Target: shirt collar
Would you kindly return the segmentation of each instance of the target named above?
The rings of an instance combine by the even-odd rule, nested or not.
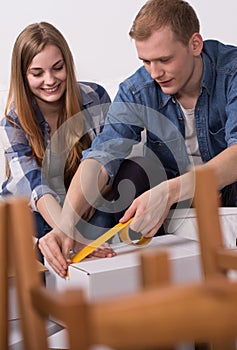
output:
[[[93,98],[91,97],[91,93],[95,91],[92,88],[86,84],[80,83],[80,89],[82,100],[82,104],[85,109],[89,104],[93,103]]]
[[[173,100],[173,96],[168,94],[165,94],[159,86],[160,91],[159,98],[159,106],[161,106],[161,108],[165,106],[172,98]]]
[[[210,94],[212,89],[213,79],[213,67],[210,59],[205,52],[202,52],[203,68],[203,74],[202,78],[201,87],[203,87],[207,90],[208,94]]]

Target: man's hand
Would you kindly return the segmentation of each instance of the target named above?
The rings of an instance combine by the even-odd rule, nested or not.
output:
[[[163,223],[168,214],[170,208],[173,203],[169,203],[168,188],[168,182],[166,181],[153,188],[145,192],[134,200],[130,207],[126,211],[124,215],[120,220],[121,223],[124,223],[132,217],[134,216],[130,226],[133,231],[139,232],[146,237],[153,237]]]

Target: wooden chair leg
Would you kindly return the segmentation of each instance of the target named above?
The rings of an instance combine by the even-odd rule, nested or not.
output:
[[[159,286],[167,285],[171,284],[171,272],[168,251],[160,251],[158,252],[141,254],[140,258],[141,260],[141,269],[142,285],[144,289],[147,289]],[[175,347],[169,347],[161,350],[175,350]],[[153,350],[159,350],[158,348]]]
[[[24,350],[48,350],[46,329],[45,322],[35,313],[31,304],[30,289],[34,286],[41,285],[40,275],[37,266],[37,261],[33,243],[34,224],[32,214],[28,205],[28,200],[20,198],[22,199],[14,199],[8,203],[9,209],[9,229],[11,233],[12,251],[14,258],[14,263],[16,274],[16,281],[18,301],[22,330],[24,341]]]
[[[0,292],[0,303],[1,307],[0,316],[0,349],[8,349],[8,246],[7,217],[6,205],[4,203],[0,203],[0,255],[1,259],[0,266],[0,279],[1,283]]]
[[[145,289],[159,286],[166,285],[171,283],[171,275],[169,259],[167,251],[160,251],[158,252],[141,254],[141,267],[142,285]]]
[[[218,258],[217,253],[220,248],[224,248],[224,245],[220,220],[219,215],[220,200],[216,178],[213,169],[197,168],[195,171],[196,184],[195,189],[194,202],[197,218],[197,223],[203,271],[205,279],[220,278],[226,278],[226,270],[220,268],[218,264]],[[209,349],[213,350],[236,349],[235,342],[236,341],[232,340],[227,343],[217,345],[213,343]],[[204,344],[198,344],[196,350],[202,350],[203,346],[206,349]]]
[[[195,350],[211,350],[211,346],[209,344],[205,343],[197,343],[199,344],[195,344]]]

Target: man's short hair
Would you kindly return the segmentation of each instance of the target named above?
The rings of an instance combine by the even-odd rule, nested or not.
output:
[[[138,13],[134,20],[133,24],[129,33],[130,37],[138,41],[146,40],[152,35],[154,31],[158,30],[164,27],[170,27],[175,36],[176,39],[186,45],[188,44],[189,40],[193,34],[200,31],[200,26],[198,18],[193,8],[186,1],[180,0],[148,0],[143,6]]]

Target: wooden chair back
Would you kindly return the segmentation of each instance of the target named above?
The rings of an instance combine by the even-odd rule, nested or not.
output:
[[[178,343],[189,341],[198,343],[207,342],[225,344],[224,350],[233,350],[228,340],[237,336],[237,313],[233,312],[237,307],[237,283],[220,278],[212,278],[199,283],[176,285],[170,284],[168,256],[162,253],[162,257],[167,273],[160,279],[152,272],[145,283],[146,287],[130,295],[118,297],[96,302],[88,302],[82,290],[68,290],[62,293],[47,290],[40,282],[36,271],[35,258],[32,247],[32,219],[27,203],[22,200],[10,202],[10,211],[14,221],[14,251],[19,279],[18,287],[29,306],[33,304],[34,315],[23,310],[23,319],[28,318],[28,323],[25,319],[25,327],[33,326],[25,331],[25,337],[37,337],[38,341],[31,340],[31,347],[26,347],[25,350],[48,350],[44,326],[44,320],[51,316],[63,322],[68,330],[70,350],[87,350],[94,345],[102,345],[119,350],[170,349]],[[147,262],[148,270],[152,270],[151,263]],[[160,261],[153,257],[150,261]],[[147,267],[143,269],[146,276]],[[145,254],[143,260],[148,261]],[[40,338],[44,339],[39,345]],[[28,281],[31,276],[33,281]],[[36,320],[29,324],[32,319]]]
[[[223,282],[228,281],[228,272],[231,270],[237,270],[237,250],[228,248],[224,246],[223,233],[219,214],[220,200],[220,194],[218,190],[217,182],[214,171],[210,169],[201,168],[195,169],[195,176],[196,182],[194,200],[194,205],[196,210],[198,234],[200,245],[201,258],[204,277],[207,280],[215,279],[217,278],[223,280]],[[227,344],[213,344],[212,349],[218,349],[222,350],[226,348]],[[235,349],[236,339],[229,339],[229,349]]]
[[[68,325],[71,346],[70,349],[78,348],[78,342],[74,348],[75,336],[78,341],[78,327],[80,322],[80,328],[83,329],[84,318],[78,318],[78,312],[75,313],[75,306],[81,301],[85,302],[82,291],[78,290],[70,292],[72,295],[66,298],[67,292],[62,294],[53,293],[50,299],[50,292],[45,289],[37,271],[37,266],[36,255],[33,246],[32,234],[34,230],[33,216],[28,205],[28,201],[23,198],[10,200],[8,203],[9,216],[12,218],[10,228],[12,235],[12,252],[14,256],[14,265],[16,265],[16,278],[17,290],[20,313],[22,321],[22,328],[25,346],[24,350],[43,350],[48,349],[45,330],[45,321],[50,315],[50,313],[43,314],[32,307],[31,296],[31,291],[41,291],[42,297],[47,293],[47,298],[36,297],[40,304],[49,305],[46,309],[51,310],[52,314],[55,318]],[[168,257],[167,252],[161,252],[158,254],[151,254],[143,257],[141,266],[142,284],[144,289],[148,289],[156,286],[166,284],[170,282],[170,275]],[[44,311],[44,306],[39,308]],[[82,315],[83,309],[80,313]]]
[[[223,349],[228,350],[233,348],[228,345],[228,340],[237,336],[237,313],[233,311],[237,308],[237,283],[226,282],[218,280],[212,280],[205,283],[170,286],[145,290],[130,295],[98,302],[87,302],[82,293],[77,291],[67,291],[60,295],[56,295],[45,289],[34,288],[32,292],[33,304],[40,314],[45,317],[52,313],[56,318],[62,318],[68,328],[71,350],[87,350],[94,345],[100,345],[119,350],[166,349],[182,342],[208,343],[225,344]]]
[[[32,306],[30,292],[31,288],[36,287],[38,288],[42,286],[42,281],[38,267],[38,263],[33,244],[33,237],[35,226],[34,227],[33,215],[30,210],[27,199],[22,198],[18,199],[13,199],[8,201],[9,228],[9,232],[11,232],[11,254],[13,258],[13,263],[15,271],[16,285],[18,300],[18,305],[24,343],[24,350],[40,350],[47,349],[47,334],[45,321],[35,311]]]
[[[8,247],[7,216],[7,209],[6,205],[3,201],[0,205],[0,255],[1,259],[0,268],[0,303],[1,307],[0,318],[0,349],[7,349],[8,345],[8,260],[7,262],[8,256]]]

